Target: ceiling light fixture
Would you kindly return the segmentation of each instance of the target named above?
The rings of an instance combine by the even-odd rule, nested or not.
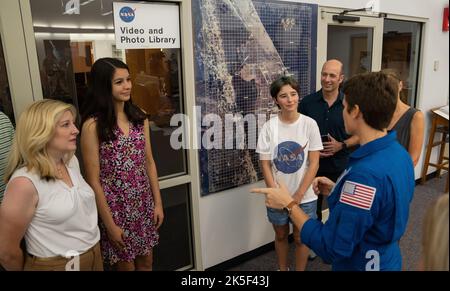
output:
[[[83,2],[79,5],[83,6],[91,3],[95,1],[96,0],[88,0]]]

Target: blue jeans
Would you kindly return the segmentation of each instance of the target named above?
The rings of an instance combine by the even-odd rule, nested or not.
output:
[[[267,215],[269,222],[270,222],[275,225],[285,225],[289,223],[290,222],[292,223],[287,213],[283,210],[271,208],[267,207]],[[306,202],[308,203],[299,204],[299,206],[309,217],[313,219],[317,219],[316,208],[317,210],[317,202],[315,199],[314,201]]]

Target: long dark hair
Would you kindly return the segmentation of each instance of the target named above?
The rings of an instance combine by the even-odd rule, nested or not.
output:
[[[111,141],[117,139],[113,132],[113,131],[117,126],[117,122],[113,104],[112,87],[112,79],[117,68],[129,70],[128,66],[120,60],[113,58],[100,58],[94,63],[92,67],[88,84],[88,88],[85,108],[82,109],[82,121],[83,123],[88,119],[92,117],[96,118],[96,125],[99,142]],[[124,105],[124,111],[127,117],[134,125],[141,124],[146,118],[146,116],[142,110],[131,102],[131,97]]]

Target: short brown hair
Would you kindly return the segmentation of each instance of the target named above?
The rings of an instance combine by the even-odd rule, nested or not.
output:
[[[290,85],[293,89],[297,91],[297,93],[300,93],[298,83],[293,77],[289,76],[282,76],[277,79],[271,83],[270,88],[270,93],[273,98],[276,98],[278,94],[282,87],[286,85]]]
[[[270,93],[272,97],[276,100],[278,94],[283,86],[288,85],[290,85],[299,95],[299,87],[298,83],[293,77],[289,76],[282,76],[272,82],[270,86]],[[277,103],[277,107],[280,108],[280,107]]]
[[[351,112],[355,105],[358,105],[363,115],[364,121],[371,127],[378,130],[383,130],[387,128],[391,120],[397,104],[398,83],[394,81],[394,79],[381,72],[372,72],[353,76],[345,83],[342,90],[345,95],[345,99],[348,105],[347,111]]]

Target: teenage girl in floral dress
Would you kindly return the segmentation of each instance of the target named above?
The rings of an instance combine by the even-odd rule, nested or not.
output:
[[[117,270],[151,270],[153,261],[152,252],[154,246],[158,244],[159,237],[157,230],[163,222],[163,209],[157,175],[157,171],[152,154],[149,132],[149,124],[145,114],[136,106],[131,103],[130,96],[132,86],[128,66],[118,59],[110,58],[103,58],[96,61],[92,67],[87,98],[89,104],[84,112],[81,140],[81,147],[87,180],[95,192],[97,205],[100,217],[101,245],[104,261],[115,266]]]

